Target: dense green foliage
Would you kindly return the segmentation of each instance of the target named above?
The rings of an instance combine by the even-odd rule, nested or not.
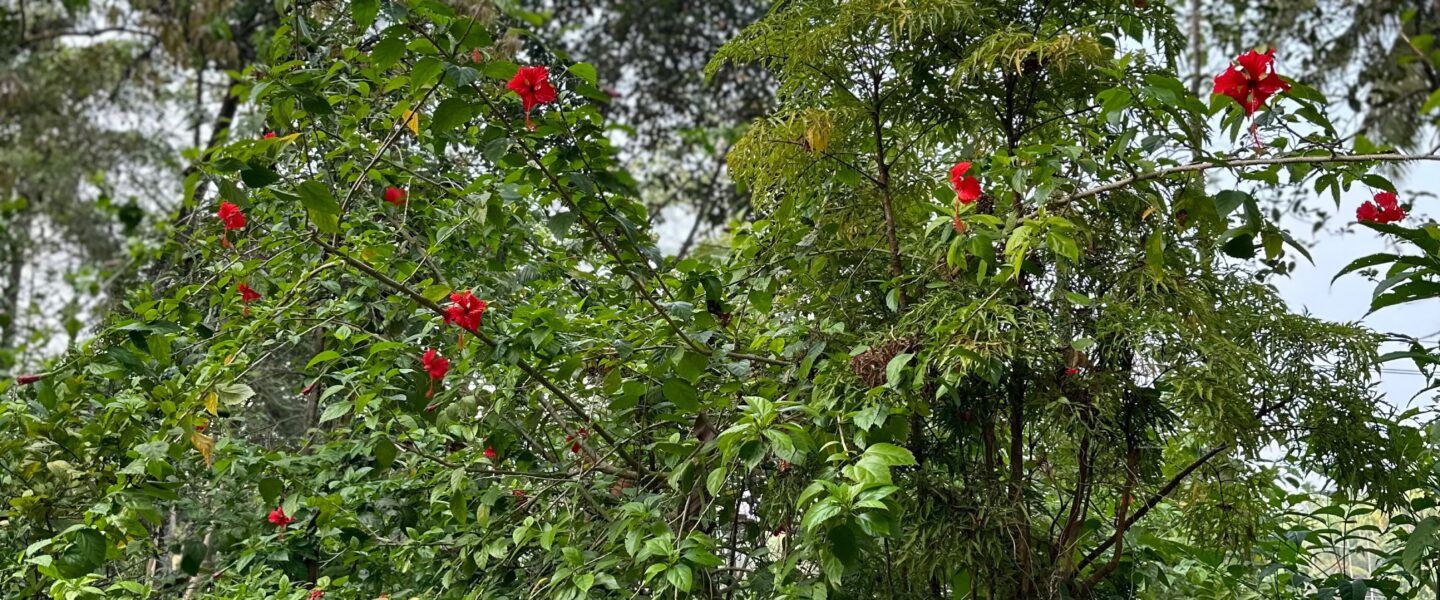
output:
[[[1187,44],[1167,6],[1126,0],[1025,1],[781,2],[719,49],[707,71],[762,70],[775,82],[776,108],[750,124],[728,155],[729,173],[750,194],[752,218],[734,221],[722,244],[677,260],[657,250],[645,193],[613,143],[598,69],[519,42],[532,14],[484,3],[362,1],[289,5],[273,29],[253,38],[255,61],[234,68],[231,91],[275,137],[229,131],[188,171],[180,206],[142,257],[148,277],[131,282],[92,337],[0,400],[0,480],[10,505],[1,534],[0,594],[39,598],[359,598],[683,597],[732,598],[1360,598],[1366,589],[1415,598],[1435,583],[1434,453],[1415,413],[1388,414],[1375,391],[1382,334],[1289,311],[1267,281],[1306,251],[1261,210],[1256,194],[1274,188],[1303,188],[1327,200],[1354,186],[1393,189],[1377,165],[1437,158],[1347,145],[1326,116],[1326,98],[1299,79],[1251,119],[1230,98],[1192,95],[1176,68]],[[1380,298],[1417,301],[1435,284],[1436,227],[1373,226],[1416,245],[1429,257],[1370,259],[1356,268],[1399,263]],[[534,108],[532,130],[508,81],[525,65],[547,65],[560,99]],[[1361,540],[1386,557],[1365,582],[1320,565]],[[490,304],[477,332],[445,323],[450,294],[470,290]],[[969,160],[985,195],[963,206],[948,185],[951,164]],[[222,200],[240,206],[248,224],[228,232],[214,216]],[[434,382],[420,358],[431,347],[450,360],[449,374]],[[1235,189],[1207,189],[1206,172],[1233,174]],[[1328,482],[1339,501],[1302,493],[1315,479]],[[278,527],[266,518],[277,506],[297,521]],[[1372,510],[1394,517],[1351,531]],[[383,201],[390,186],[407,190],[405,203]],[[241,282],[262,296],[242,300]]]

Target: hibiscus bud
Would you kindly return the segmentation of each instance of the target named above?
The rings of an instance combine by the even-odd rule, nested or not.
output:
[[[15,380],[18,385],[29,385],[39,381],[45,376],[42,374],[24,374],[16,377]]]

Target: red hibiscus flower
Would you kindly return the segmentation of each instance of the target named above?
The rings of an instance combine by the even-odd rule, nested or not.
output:
[[[217,212],[218,217],[222,223],[226,231],[242,229],[246,224],[246,219],[240,208],[236,205],[227,201],[222,201]]]
[[[242,308],[242,315],[248,316],[249,312],[248,303],[261,298],[263,296],[249,287],[243,282],[239,282],[236,287],[241,295],[242,304],[246,305]]]
[[[484,452],[484,457],[487,459],[494,460],[496,457],[496,451],[491,447],[487,446]]]
[[[263,134],[263,139],[272,139],[276,137],[276,133],[272,131],[268,131]]]
[[[543,66],[527,66],[519,68],[516,74],[507,85],[508,89],[516,93],[521,99],[526,115],[526,123],[527,129],[533,130],[535,126],[531,119],[531,111],[537,105],[552,103],[557,99],[556,91],[549,81],[548,69]]]
[[[578,454],[581,450],[581,444],[576,440],[571,446],[570,450],[574,454]]]
[[[295,519],[287,515],[283,509],[283,507],[278,507],[268,515],[268,521],[275,526],[282,528],[295,521]]]
[[[978,179],[972,176],[964,176],[970,168],[972,163],[962,161],[953,166],[950,173],[951,184],[957,195],[957,200],[964,204],[970,204],[979,198],[982,194]]]
[[[247,303],[262,298],[262,295],[255,291],[243,282],[237,283],[237,288],[241,295],[242,302]]]
[[[955,163],[950,172],[950,179],[952,186],[956,193],[956,199],[954,207],[953,228],[958,233],[963,233],[966,227],[960,216],[960,208],[962,204],[968,205],[978,199],[982,194],[981,188],[977,178],[965,175],[972,165],[967,161]]]
[[[1234,99],[1243,107],[1248,115],[1252,115],[1275,93],[1289,90],[1290,86],[1274,72],[1274,51],[1273,47],[1263,55],[1253,50],[1236,58],[1237,66],[1232,64],[1227,70],[1215,78],[1214,93],[1225,95]]]
[[[244,215],[238,206],[227,201],[222,201],[217,212],[217,216],[222,223],[224,229],[222,233],[222,247],[229,248],[230,244],[228,237],[230,231],[244,228],[246,224],[246,220]]]
[[[392,204],[398,207],[406,204],[406,198],[407,194],[405,190],[397,187],[387,187],[384,192],[384,201]]]
[[[473,332],[478,330],[481,324],[483,315],[487,308],[487,303],[473,295],[470,291],[452,293],[450,297],[452,303],[446,310],[445,320],[447,324],[453,323],[458,325],[462,328]]]
[[[1399,206],[1397,196],[1390,192],[1382,192],[1376,194],[1373,200],[1367,201],[1358,207],[1356,212],[1358,221],[1372,223],[1387,224],[1397,222],[1404,219],[1407,213]]]
[[[23,374],[15,377],[15,380],[18,385],[29,385],[40,381],[44,376],[40,374]]]
[[[427,391],[426,398],[433,396],[433,389],[435,382],[442,380],[448,371],[449,363],[447,359],[438,355],[438,350],[431,348],[426,351],[422,357],[422,363],[428,374],[430,379],[430,387]]]
[[[1080,369],[1074,367],[1066,368],[1065,374],[1068,376],[1072,376],[1077,375],[1080,371]]]

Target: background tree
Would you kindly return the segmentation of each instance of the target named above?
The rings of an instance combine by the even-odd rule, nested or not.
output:
[[[627,163],[642,183],[641,190],[651,208],[652,220],[659,221],[690,213],[694,222],[670,226],[680,239],[678,255],[684,255],[716,227],[748,209],[747,196],[735,187],[725,172],[724,156],[749,122],[764,113],[771,101],[773,84],[761,69],[746,67],[723,68],[707,77],[703,68],[721,45],[764,14],[771,3],[757,0],[729,0],[709,2],[611,0],[604,2],[553,0],[541,4],[551,16],[544,29],[555,48],[597,66],[603,87],[613,95],[606,117],[623,131]]]
[[[1433,455],[1409,420],[1378,412],[1373,382],[1381,337],[1363,327],[1291,313],[1260,277],[1299,248],[1247,192],[1206,190],[1201,174],[1222,169],[1250,184],[1334,192],[1356,183],[1391,186],[1371,171],[1385,162],[1440,160],[1432,154],[1344,153],[1319,93],[1300,82],[1250,112],[1227,96],[1191,95],[1177,70],[1186,42],[1170,9],[1123,0],[958,2],[931,0],[898,5],[789,0],[725,45],[709,69],[764,68],[774,78],[779,106],[752,124],[729,155],[729,168],[750,193],[756,218],[735,225],[727,248],[676,259],[657,250],[644,194],[611,137],[598,69],[519,42],[530,14],[479,3],[457,5],[423,1],[299,5],[252,39],[258,63],[232,73],[233,94],[275,136],[223,136],[196,160],[172,226],[94,337],[38,373],[18,378],[0,404],[0,428],[25,434],[0,441],[0,488],[10,491],[0,590],[13,597],[370,598],[376,597],[1043,598],[1210,594],[1279,581],[1252,570],[1287,531],[1274,515],[1291,504],[1267,455],[1387,510],[1403,506],[1433,471]],[[1329,593],[1340,583],[1299,579],[1284,569],[1297,594]]]

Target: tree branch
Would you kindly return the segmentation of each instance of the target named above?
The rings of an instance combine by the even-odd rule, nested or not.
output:
[[[1319,164],[1377,162],[1440,161],[1440,154],[1429,154],[1417,155],[1397,153],[1383,153],[1381,154],[1355,155],[1294,156],[1272,158],[1243,159],[1227,161],[1219,160],[1212,162],[1197,162],[1136,175],[1068,195],[1047,203],[1047,207],[1054,209],[1065,206],[1079,200],[1128,187],[1141,182],[1160,179],[1173,175],[1184,173],[1201,172],[1213,169],[1292,164]]]
[[[1123,524],[1125,529],[1131,527],[1162,501],[1171,493],[1190,475],[1216,456],[1230,447],[1229,443],[1218,446],[1200,457],[1175,475],[1158,491],[1147,499],[1145,503],[1130,517]],[[1080,571],[1099,557],[1106,550],[1117,543],[1116,537],[1111,537],[1087,554],[1077,567],[1076,572]]]

